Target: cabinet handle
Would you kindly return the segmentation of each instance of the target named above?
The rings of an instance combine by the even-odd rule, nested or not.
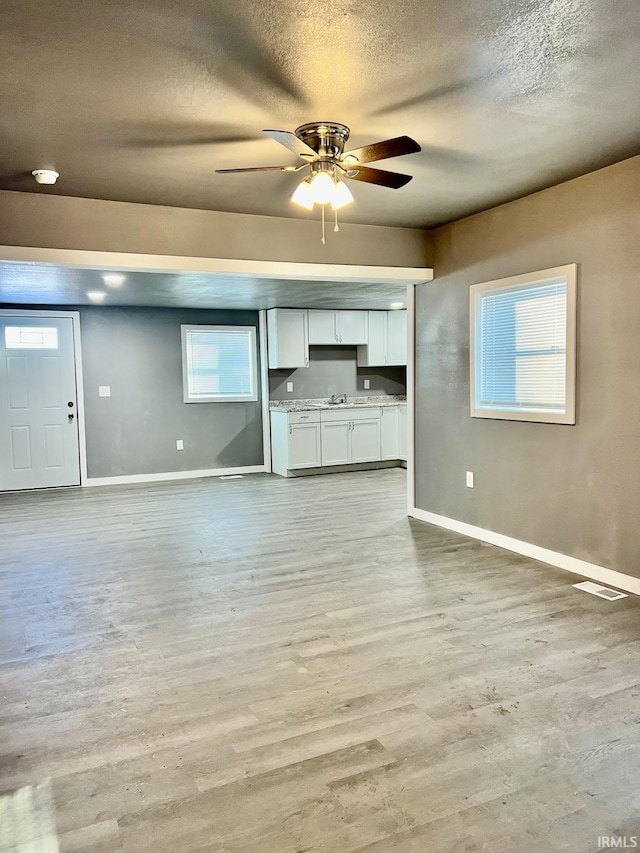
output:
[[[309,416],[307,415],[301,415],[300,417],[301,421],[303,419],[308,419]]]
[[[292,426],[289,426],[289,434],[292,434]]]

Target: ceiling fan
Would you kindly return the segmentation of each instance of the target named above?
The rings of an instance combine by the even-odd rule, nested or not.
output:
[[[395,189],[403,188],[413,177],[409,175],[373,168],[365,164],[421,151],[420,145],[409,136],[401,136],[354,149],[344,151],[351,130],[345,125],[333,122],[312,122],[300,126],[294,132],[266,129],[264,133],[303,160],[300,165],[267,166],[225,169],[216,169],[217,173],[244,173],[268,171],[297,172],[304,169],[310,170],[291,196],[291,201],[309,211],[318,203],[322,208],[324,243],[324,208],[329,203],[336,214],[336,225],[334,230],[339,230],[337,224],[337,211],[353,201],[353,196],[342,178],[360,181]]]

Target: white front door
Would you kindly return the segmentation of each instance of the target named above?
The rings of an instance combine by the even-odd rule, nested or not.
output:
[[[73,322],[71,318],[10,316],[0,314],[0,491],[76,485],[80,482],[78,424]]]

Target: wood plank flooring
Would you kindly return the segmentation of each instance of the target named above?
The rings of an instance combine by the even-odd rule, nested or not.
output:
[[[50,779],[60,850],[81,853],[241,853],[391,853],[437,853],[573,851],[595,853],[601,836],[640,836],[640,604],[634,597],[611,603],[572,589],[576,577],[405,517],[405,471],[391,469],[288,480],[269,476],[0,496],[0,794]]]

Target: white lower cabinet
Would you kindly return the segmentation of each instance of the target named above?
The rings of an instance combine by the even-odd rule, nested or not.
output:
[[[317,467],[321,465],[320,412],[284,412],[274,411],[270,414],[271,428],[272,470],[276,473],[286,477],[288,470]]]
[[[399,459],[399,407],[383,407],[381,410],[381,458],[384,460]]]
[[[380,408],[370,408],[339,410],[321,410],[321,424],[322,466],[376,461],[380,460]]]
[[[285,477],[290,470],[320,467],[326,467],[406,458],[406,437],[404,457],[401,455],[403,446],[402,436],[403,422],[406,435],[406,407],[401,406],[346,409],[323,409],[316,411],[294,412],[271,411],[272,471]]]
[[[367,420],[357,420],[352,422],[351,435],[351,463],[359,463],[375,461],[381,460],[380,418]]]
[[[398,416],[398,458],[404,461],[407,461],[407,446],[408,442],[407,421],[407,408],[405,404],[397,408]]]
[[[288,469],[294,469],[316,467],[321,464],[320,424],[316,423],[308,424],[297,423],[289,425],[288,458]]]
[[[351,423],[347,421],[336,421],[338,422],[321,423],[321,453],[322,465],[328,466],[333,465],[348,464],[351,460]]]

